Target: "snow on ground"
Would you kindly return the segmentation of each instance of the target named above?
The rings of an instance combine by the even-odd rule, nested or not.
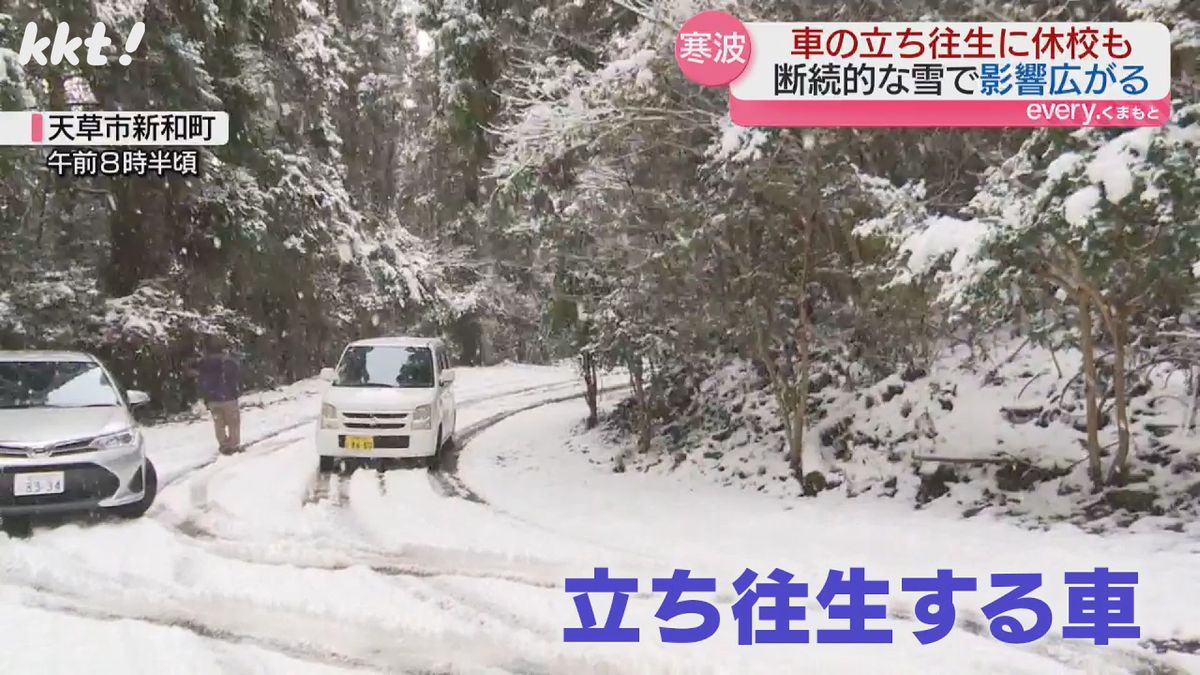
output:
[[[846,499],[783,501],[764,495],[720,488],[701,475],[611,472],[614,449],[596,434],[571,436],[583,412],[582,403],[566,403],[517,416],[484,433],[462,463],[463,475],[492,505],[519,520],[537,521],[557,538],[610,547],[609,558],[588,560],[572,576],[588,576],[591,565],[609,564],[615,576],[638,576],[645,591],[651,576],[667,576],[675,566],[718,579],[718,589],[731,594],[731,582],[746,566],[765,574],[778,566],[808,582],[814,596],[828,570],[864,566],[870,578],[888,579],[895,587],[903,576],[933,575],[940,567],[983,578],[992,573],[1041,572],[1047,584],[1038,594],[1056,611],[1055,635],[1065,622],[1066,594],[1062,573],[1101,566],[1138,572],[1137,617],[1145,638],[1194,639],[1200,635],[1200,622],[1194,609],[1200,600],[1200,569],[1194,543],[1166,534],[1122,534],[1099,538],[1067,525],[1033,532],[998,519],[980,518],[968,521],[935,511],[909,511],[892,502]],[[724,606],[721,632],[709,642],[669,650],[716,666],[719,672],[763,672],[798,657],[817,672],[870,672],[887,663],[888,672],[1069,672],[1130,672],[1139,660],[1153,657],[1130,644],[1100,648],[1073,641],[1045,649],[1055,654],[1038,654],[1038,645],[1024,651],[956,630],[949,640],[922,647],[908,634],[917,624],[897,619],[885,623],[896,630],[897,644],[855,647],[836,645],[751,646],[738,649],[729,609]],[[995,598],[983,581],[980,591],[957,603],[960,614],[979,615],[978,608]],[[655,601],[632,604],[630,625],[654,627]],[[570,603],[545,604],[561,626],[577,625]],[[888,602],[894,609],[911,615],[913,598],[894,591]],[[824,613],[810,600],[809,611],[818,626]],[[647,569],[647,557],[658,561],[655,569]],[[640,649],[662,649],[652,643]],[[1172,657],[1179,665],[1188,657]]]
[[[206,675],[212,673],[259,672],[301,673],[319,675],[344,671],[310,664],[257,647],[232,648],[219,641],[199,636],[185,628],[154,625],[126,620],[100,621],[35,608],[37,601],[31,593],[6,586],[0,596],[4,609],[0,614],[0,629],[6,636],[21,636],[20,645],[14,639],[0,660],[6,672],[97,672],[96,665],[125,663],[137,666],[128,672],[150,672]],[[68,636],[74,648],[64,648],[64,636]]]
[[[515,415],[476,435],[462,452],[458,477],[482,502],[447,489],[447,478],[421,470],[363,471],[332,480],[325,498],[310,499],[316,476],[312,421],[322,384],[307,382],[267,395],[244,415],[248,440],[261,439],[241,455],[215,458],[208,420],[149,429],[154,457],[170,480],[148,517],[135,522],[77,521],[39,528],[30,539],[0,539],[0,629],[17,649],[0,654],[0,668],[59,672],[85,665],[90,672],[224,672],[677,673],[794,672],[799,661],[815,672],[1122,673],[1140,669],[1153,655],[1123,645],[1101,650],[1059,641],[1017,649],[960,629],[935,645],[920,647],[912,637],[911,605],[892,600],[897,645],[738,645],[730,614],[731,580],[744,566],[785,568],[817,587],[829,567],[857,564],[898,584],[899,575],[949,567],[963,573],[1040,571],[1052,577],[1045,597],[1056,610],[1064,607],[1061,571],[1103,564],[1141,572],[1138,619],[1148,637],[1196,637],[1193,589],[1200,588],[1194,554],[1155,534],[1104,539],[1065,529],[1034,533],[984,518],[969,522],[937,512],[911,512],[883,501],[785,501],[718,487],[695,477],[610,472],[612,449],[576,429],[586,410],[581,401],[548,405]],[[459,370],[460,431],[484,419],[580,391],[572,369],[511,366]],[[641,593],[631,601],[626,624],[643,628],[640,644],[564,644],[562,630],[578,621],[562,580],[588,574],[598,564],[642,580]],[[722,627],[714,639],[691,645],[660,645],[653,629],[659,600],[648,581],[677,567],[719,578]],[[811,607],[808,628],[823,625],[822,613]]]
[[[301,381],[276,390],[255,393],[242,398],[242,439],[244,443],[254,442],[280,429],[315,421],[319,413],[319,399],[327,384],[314,379]],[[209,418],[206,412],[201,421],[192,420],[153,426],[145,429],[148,450],[158,469],[160,480],[169,481],[186,472],[212,461],[218,457]],[[455,394],[461,404],[471,405],[488,396],[553,384],[568,384],[573,380],[570,367],[545,367],[508,364],[489,368],[459,368],[462,378],[455,383]]]
[[[419,546],[414,553],[402,534],[376,542],[354,514],[363,512],[385,524],[404,511],[415,522],[427,521],[451,499],[430,495],[427,471],[400,471],[386,477],[395,487],[378,516],[362,504],[373,504],[370,493],[351,492],[348,505],[302,503],[317,472],[312,437],[323,382],[306,382],[245,399],[244,438],[253,444],[242,456],[218,457],[209,420],[147,428],[150,452],[164,479],[164,489],[149,516],[137,522],[79,521],[38,529],[30,540],[0,540],[0,604],[25,606],[19,622],[10,615],[6,635],[16,644],[46,644],[38,653],[42,667],[58,672],[85,658],[101,671],[127,669],[129,649],[148,649],[147,672],[163,672],[154,663],[206,650],[208,659],[192,659],[196,671],[309,672],[287,664],[290,659],[315,671],[338,665],[377,667],[380,663],[412,670],[432,668],[467,645],[485,645],[490,640],[486,617],[475,611],[444,611],[447,600],[418,579],[458,559],[469,573],[479,573],[467,541],[463,553]],[[504,366],[461,370],[454,389],[460,404],[459,429],[487,416],[580,389],[571,367]],[[70,645],[46,642],[46,633],[77,635]],[[102,619],[123,619],[124,634],[100,627]],[[378,482],[373,472],[361,472],[350,480]],[[112,649],[91,648],[92,641],[119,641]],[[506,564],[497,558],[483,573],[495,573]],[[179,647],[183,628],[194,644]],[[0,666],[17,664],[15,657],[0,656]],[[503,635],[502,625],[492,625],[490,634]],[[159,632],[177,637],[158,639]]]

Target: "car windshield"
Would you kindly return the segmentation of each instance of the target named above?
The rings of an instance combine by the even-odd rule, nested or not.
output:
[[[339,362],[336,386],[343,387],[433,388],[434,384],[434,364],[431,350],[426,347],[382,347],[356,346],[348,349]]]
[[[58,361],[0,361],[0,408],[60,408],[105,407],[121,405],[121,398],[104,372],[97,364],[90,362]]]

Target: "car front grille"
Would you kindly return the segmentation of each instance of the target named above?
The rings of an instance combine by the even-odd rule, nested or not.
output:
[[[0,456],[31,457],[42,457],[75,454],[96,450],[92,445],[94,439],[88,438],[57,443],[47,446],[37,446],[6,444],[0,444]]]
[[[120,486],[119,478],[99,465],[87,463],[85,464],[44,464],[33,467],[16,469],[11,467],[0,469],[0,504],[20,506],[103,499],[112,496]],[[35,473],[50,471],[64,471],[64,491],[59,494],[14,497],[14,473]]]
[[[393,430],[402,429],[407,426],[408,413],[379,413],[375,412],[365,413],[357,413],[346,412],[341,414],[344,418],[343,426],[348,429],[379,430]]]

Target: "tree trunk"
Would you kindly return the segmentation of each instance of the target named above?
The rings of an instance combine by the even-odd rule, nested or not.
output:
[[[585,397],[589,410],[587,421],[587,428],[594,428],[598,423],[598,381],[594,354],[588,350],[580,354],[580,362],[585,383]]]
[[[645,453],[649,450],[651,435],[649,408],[645,389],[642,365],[639,359],[631,358],[628,364],[631,385],[634,391],[636,407],[636,417],[638,429],[638,443],[637,448],[639,453]]]
[[[1188,413],[1185,422],[1185,428],[1190,432],[1195,431],[1197,416],[1200,411],[1200,367],[1193,369],[1191,379],[1192,395]]]
[[[756,332],[756,338],[755,345],[757,356],[767,370],[770,379],[772,392],[778,407],[779,416],[784,426],[785,438],[787,446],[789,460],[796,455],[795,447],[797,439],[793,432],[795,420],[794,415],[793,399],[789,386],[775,361],[774,356],[768,347],[764,328],[760,327]]]
[[[1116,421],[1118,430],[1118,450],[1110,467],[1108,482],[1112,484],[1123,481],[1126,476],[1131,437],[1129,425],[1126,373],[1126,361],[1127,333],[1125,312],[1123,308],[1117,307],[1111,312],[1110,329],[1114,342],[1114,388]]]
[[[1077,304],[1079,311],[1079,326],[1087,422],[1087,446],[1089,466],[1089,474],[1095,491],[1099,491],[1103,483],[1100,449],[1098,436],[1099,420],[1099,410],[1097,400],[1095,349],[1091,311],[1091,300],[1086,290],[1080,288],[1077,292]]]
[[[804,434],[806,429],[807,403],[809,386],[809,347],[806,335],[800,345],[800,373],[799,390],[793,409],[794,421],[791,427],[792,440],[790,444],[790,466],[794,476],[799,481],[803,482],[804,472],[803,460],[804,440]]]
[[[145,195],[131,196],[129,187],[117,185],[115,181],[112,188],[113,200],[117,206],[109,216],[109,257],[104,275],[105,291],[113,297],[123,297],[132,293],[147,276],[148,253],[144,225],[146,217],[139,208],[145,205]]]
[[[491,365],[494,356],[493,343],[493,333],[491,323],[486,317],[479,320],[479,347],[478,358],[480,366],[484,366]]]
[[[811,342],[807,284],[809,272],[812,266],[812,219],[804,219],[804,259],[801,273],[798,304],[800,324],[797,339],[799,355],[798,381],[799,393],[795,402],[795,421],[791,430],[794,440],[791,444],[791,469],[795,477],[803,485],[804,474],[803,455],[810,381],[810,366]]]

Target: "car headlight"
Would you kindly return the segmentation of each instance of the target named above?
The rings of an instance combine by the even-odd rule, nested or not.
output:
[[[134,429],[130,428],[115,433],[109,434],[96,438],[93,442],[93,446],[102,450],[135,446],[139,443],[140,439],[138,432]]]
[[[411,428],[419,430],[427,430],[431,428],[431,405],[421,405],[416,407],[413,414]]]
[[[321,428],[338,428],[338,411],[332,404],[322,404],[321,413]]]

